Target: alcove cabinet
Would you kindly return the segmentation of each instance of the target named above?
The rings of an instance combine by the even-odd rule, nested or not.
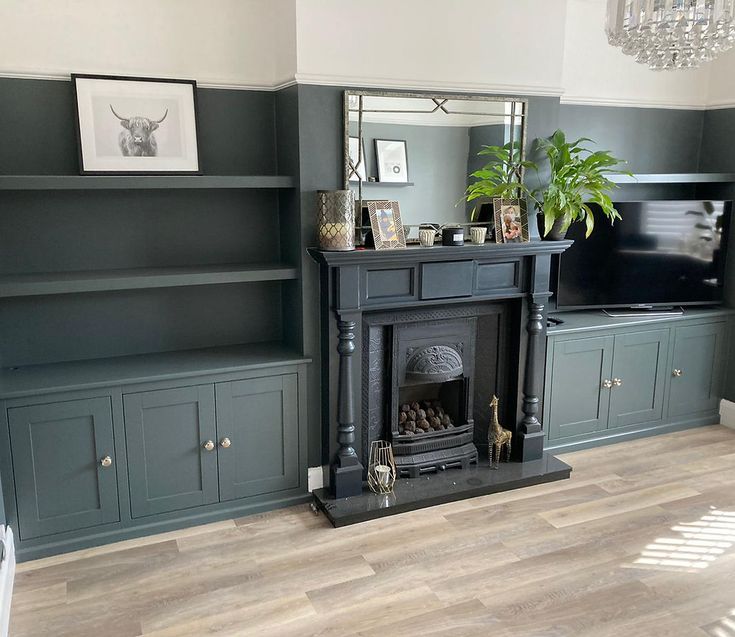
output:
[[[27,128],[22,151],[0,148],[0,418],[0,475],[8,524],[16,527],[20,560],[305,501],[307,496],[304,367],[310,363],[304,347],[300,196],[298,192],[298,129],[279,105],[294,106],[294,90],[285,93],[197,89],[199,147],[202,175],[79,175],[71,83],[0,79],[0,120]]]
[[[607,317],[598,311],[561,313],[555,316],[564,322],[548,331],[544,408],[544,424],[547,434],[546,449],[572,449],[700,424],[712,424],[719,421],[719,402],[722,392],[728,321],[733,319],[732,311],[720,309],[692,309],[680,316],[618,319]]]

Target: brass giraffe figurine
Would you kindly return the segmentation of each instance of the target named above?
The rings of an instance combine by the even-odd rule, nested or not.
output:
[[[489,433],[490,456],[491,464],[500,463],[503,446],[507,446],[506,461],[510,461],[512,432],[502,427],[499,422],[498,417],[498,398],[494,395],[490,403],[493,413]]]

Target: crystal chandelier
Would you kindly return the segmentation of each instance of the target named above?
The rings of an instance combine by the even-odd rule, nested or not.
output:
[[[651,69],[661,70],[699,67],[700,63],[709,61],[735,44],[735,0],[608,0],[606,31],[609,43],[622,48],[623,53],[633,56],[637,62],[648,65]]]

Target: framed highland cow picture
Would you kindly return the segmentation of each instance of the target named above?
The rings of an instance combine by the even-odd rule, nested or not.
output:
[[[196,95],[196,81],[147,78],[72,74],[76,105],[76,117],[81,174],[196,174],[201,172],[198,149]]]

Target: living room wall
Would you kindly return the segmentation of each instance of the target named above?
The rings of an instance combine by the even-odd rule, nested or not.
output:
[[[280,157],[287,158],[300,183],[303,245],[290,248],[302,252],[304,316],[294,307],[294,316],[303,320],[305,352],[316,359],[310,370],[309,465],[323,463],[318,385],[320,373],[316,267],[301,248],[314,242],[314,192],[342,186],[341,93],[345,85],[530,95],[528,141],[562,127],[571,136],[587,136],[629,161],[630,170],[642,172],[735,171],[735,154],[728,142],[735,130],[735,109],[705,110],[707,104],[735,104],[735,83],[732,79],[733,53],[697,71],[654,74],[608,45],[603,32],[605,0],[523,0],[494,4],[481,0],[456,0],[449,10],[444,0],[375,0],[366,12],[364,4],[330,0],[222,0],[214,5],[203,0],[117,1],[104,3],[87,0],[60,3],[49,0],[7,0],[0,4],[0,19],[6,36],[0,39],[0,76],[66,79],[70,71],[194,78],[203,86],[275,91],[275,108],[279,131]],[[221,116],[244,117],[258,94],[247,91],[223,91]],[[30,101],[29,114],[40,120],[47,103]],[[59,159],[51,151],[43,159],[50,173],[56,172]],[[257,134],[241,143],[257,144]],[[638,188],[630,196],[654,190]],[[297,86],[282,88],[296,79]]]

